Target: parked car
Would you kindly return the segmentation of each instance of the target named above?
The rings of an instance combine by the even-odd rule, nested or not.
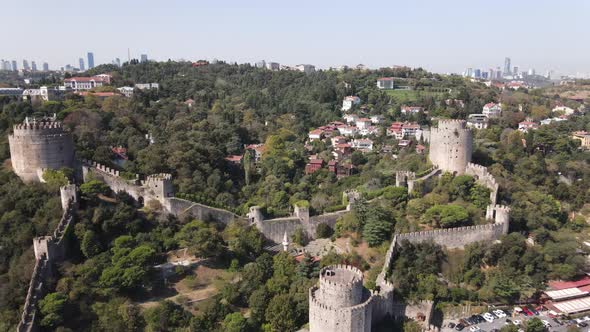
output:
[[[472,326],[469,328],[470,332],[477,332],[482,331],[480,330],[482,329],[477,326]]]
[[[488,313],[484,313],[483,316],[483,317],[486,321],[490,323],[494,321],[494,316],[492,314]]]
[[[482,323],[486,322],[486,319],[480,314],[481,315],[476,315],[475,318],[478,323]]]
[[[553,318],[553,321],[558,324],[558,325],[563,326],[563,322],[562,322],[556,318]]]
[[[465,327],[465,325],[461,323],[460,323],[456,325],[455,328],[456,331],[462,331]]]
[[[579,323],[578,322],[577,326],[582,328],[583,327],[587,327],[588,325],[587,323],[583,322]]]
[[[551,324],[546,320],[542,320],[543,325],[547,328],[551,327]]]
[[[522,308],[523,313],[527,316],[533,316],[533,314],[528,308],[524,307],[525,308]]]
[[[460,319],[459,323],[465,327],[470,325],[468,321],[465,319]]]
[[[521,323],[521,321],[519,320],[513,320],[513,324],[517,326],[519,326]]]
[[[453,328],[457,325],[454,323],[450,322],[448,325],[449,328]]]
[[[575,318],[574,321],[575,319],[575,323],[577,323],[577,324],[585,322],[586,321],[582,318]]]
[[[494,310],[493,313],[496,317],[501,318],[503,318],[507,316],[505,312],[501,310],[497,309],[499,310]]]
[[[513,323],[511,319],[506,319],[505,322],[505,324],[512,324]]]
[[[584,321],[588,322],[586,321],[590,321],[590,317],[589,316],[585,316],[583,317]]]
[[[531,306],[530,305],[527,309],[535,315],[539,315],[539,311],[536,310],[536,309]]]

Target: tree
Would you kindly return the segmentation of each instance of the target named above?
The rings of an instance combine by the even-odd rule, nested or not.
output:
[[[90,199],[95,199],[97,195],[102,194],[102,195],[106,195],[110,190],[108,186],[105,183],[98,180],[91,180],[87,182],[86,182],[81,185],[80,186],[80,190],[82,194],[86,197]]]
[[[321,223],[317,225],[316,230],[316,238],[329,238],[332,234],[332,229],[325,223]]]
[[[191,314],[183,309],[183,307],[170,301],[162,301],[155,307],[147,309],[144,314],[145,320],[147,324],[146,331],[152,332],[161,331],[173,331],[178,329],[187,327],[189,325]]]
[[[422,218],[423,222],[429,222],[436,226],[445,228],[454,227],[466,224],[469,220],[469,215],[467,211],[462,206],[453,204],[447,205],[436,205],[428,209]]]
[[[50,328],[54,328],[60,325],[64,322],[64,310],[66,306],[68,300],[67,295],[59,292],[54,292],[46,295],[39,303],[39,308],[42,315],[41,325]]]
[[[526,323],[526,332],[544,332],[546,329],[541,319],[535,317],[531,319]]]
[[[243,332],[247,331],[248,327],[247,320],[238,312],[234,312],[236,313],[231,313],[226,316],[225,317],[222,324],[223,331],[232,332]]]
[[[377,246],[390,237],[392,230],[392,224],[387,221],[377,218],[370,217],[367,221],[363,228],[363,237],[366,242],[371,246]]]
[[[271,327],[272,331],[277,332],[283,332],[295,331],[297,328],[297,317],[295,309],[295,304],[290,294],[279,294],[272,298],[269,303],[265,313],[265,316]]]
[[[193,221],[181,227],[183,228],[174,236],[182,247],[188,247],[190,252],[196,256],[206,258],[213,257],[217,257],[222,254],[224,248],[222,238],[217,230],[212,226],[208,225],[201,221]]]
[[[96,255],[102,251],[102,246],[99,238],[93,230],[89,230],[85,232],[85,233],[80,246],[82,252],[88,259]]]
[[[104,269],[100,277],[100,284],[104,287],[110,287],[121,290],[125,289],[129,290],[140,287],[145,281],[148,272],[155,259],[156,252],[152,247],[145,245],[138,246],[132,249],[133,242],[129,237],[123,236],[115,239],[115,247],[111,250],[113,254],[111,266]]]

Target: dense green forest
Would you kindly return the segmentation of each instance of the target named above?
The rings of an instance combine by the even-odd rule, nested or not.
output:
[[[372,287],[392,233],[486,223],[483,217],[490,193],[468,176],[443,175],[421,193],[408,193],[405,188],[395,187],[395,170],[425,171],[429,166],[426,156],[403,150],[394,157],[377,149],[368,153],[353,153],[352,160],[359,172],[341,180],[325,170],[306,175],[304,169],[309,153],[325,154],[326,147],[316,143],[309,152],[305,146],[308,130],[341,119],[341,100],[348,95],[360,96],[367,115],[385,115],[385,126],[395,120],[408,120],[431,126],[437,117],[464,118],[491,101],[502,101],[506,111],[486,129],[476,131],[473,161],[487,167],[500,183],[499,203],[511,206],[511,233],[499,243],[476,243],[460,251],[446,251],[432,244],[402,244],[391,274],[399,290],[397,295],[408,300],[435,299],[443,303],[470,301],[507,302],[535,297],[548,279],[572,279],[584,272],[585,264],[590,175],[588,156],[570,136],[572,131],[590,130],[590,116],[581,114],[525,134],[517,130],[520,120],[546,118],[560,97],[544,95],[540,90],[502,91],[456,77],[432,74],[420,69],[386,69],[375,71],[320,71],[309,74],[292,71],[275,72],[244,65],[214,64],[193,68],[189,62],[128,63],[121,68],[108,65],[91,69],[88,74],[112,73],[113,87],[158,81],[160,90],[136,91],[133,98],[68,95],[64,101],[33,103],[0,96],[0,159],[9,159],[7,136],[12,125],[29,116],[56,115],[74,135],[77,156],[119,168],[123,173],[172,173],[176,192],[183,197],[244,214],[249,206],[261,205],[269,216],[287,216],[293,203],[308,200],[314,214],[342,208],[342,190],[356,188],[363,194],[350,213],[338,221],[335,229],[318,231],[320,237],[351,238],[353,247],[369,247],[370,254],[326,255],[318,262],[306,255],[299,262],[285,252],[274,256],[264,252],[262,235],[253,227],[238,223],[226,227],[197,220],[178,220],[147,208],[138,210],[128,195],[111,192],[99,183],[85,183],[78,220],[71,238],[71,258],[58,268],[53,291],[40,303],[41,321],[45,329],[64,331],[294,331],[307,322],[308,288],[315,283],[320,266],[338,263],[352,264],[368,271],[367,286]],[[51,183],[24,185],[10,170],[7,161],[0,171],[0,330],[15,330],[33,266],[32,237],[50,233],[62,215],[57,185]],[[190,304],[186,299],[165,300],[171,285],[181,280],[192,291],[215,270],[215,292],[205,301]],[[177,266],[172,277],[163,277],[156,265],[166,262],[167,253],[183,248],[206,260],[201,274]],[[437,94],[417,93],[414,100],[401,99],[375,88],[376,78],[390,75],[419,91],[430,88],[448,92]],[[125,146],[129,159],[122,167],[113,163],[112,146]],[[244,144],[265,143],[263,158],[256,164]],[[401,115],[400,106],[410,103],[427,108],[429,114]],[[245,155],[239,169],[224,160],[227,155]],[[444,103],[449,98],[464,100],[465,107]],[[391,143],[382,137],[374,139],[378,147]],[[195,100],[190,108],[184,101]]]

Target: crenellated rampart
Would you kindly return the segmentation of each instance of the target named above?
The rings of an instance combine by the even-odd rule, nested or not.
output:
[[[19,332],[29,332],[37,330],[37,309],[38,301],[42,299],[47,290],[47,279],[51,277],[52,273],[52,264],[65,259],[67,245],[65,236],[75,221],[75,217],[78,206],[78,200],[76,186],[71,184],[60,188],[60,193],[62,204],[64,210],[59,223],[51,236],[38,237],[34,239],[33,244],[35,255],[35,266],[33,271],[21,317],[17,330]]]
[[[469,175],[475,178],[476,182],[484,186],[490,190],[490,197],[491,205],[495,205],[497,201],[497,197],[499,186],[494,176],[490,173],[486,167],[472,163],[468,163],[465,170],[465,174]]]

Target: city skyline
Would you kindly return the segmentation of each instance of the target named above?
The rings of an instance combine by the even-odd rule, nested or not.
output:
[[[57,3],[36,2],[37,11],[30,13],[26,9],[30,4],[14,4],[16,14],[8,18],[7,25],[16,25],[24,19],[18,13],[25,12],[40,25],[60,29],[68,25],[111,17],[113,24],[91,26],[83,31],[69,30],[68,37],[76,42],[55,44],[55,40],[42,40],[37,43],[7,45],[0,56],[6,59],[39,58],[41,53],[54,69],[75,62],[88,49],[96,52],[96,63],[109,63],[118,57],[126,61],[128,47],[133,58],[140,59],[141,54],[149,54],[149,58],[158,61],[173,59],[219,59],[231,62],[252,63],[262,59],[288,64],[310,63],[322,68],[361,64],[374,68],[399,65],[424,68],[438,72],[461,72],[474,63],[492,63],[503,68],[502,59],[508,55],[523,68],[535,68],[541,72],[551,68],[562,73],[590,72],[589,47],[579,42],[576,37],[590,30],[583,22],[590,5],[582,1],[566,0],[560,7],[549,1],[526,1],[515,3],[504,0],[493,3],[475,3],[464,0],[448,2],[421,1],[417,3],[396,3],[373,1],[358,10],[358,5],[350,1],[313,3],[283,4],[267,1],[258,1],[247,6],[236,1],[198,4],[180,2],[166,3],[151,1],[140,7],[107,0],[105,5],[92,12],[75,15],[75,3],[68,1]],[[494,23],[480,18],[484,13],[497,11],[506,7],[512,8],[494,17]],[[39,28],[34,24],[22,28],[31,33]],[[558,24],[558,17],[568,17],[568,24]],[[111,3],[119,9],[114,13],[107,9]],[[359,14],[344,21],[355,8]],[[157,18],[159,29],[150,29]],[[565,51],[552,40],[568,46]],[[568,3],[580,9],[572,12]],[[301,7],[309,9],[300,13]]]

